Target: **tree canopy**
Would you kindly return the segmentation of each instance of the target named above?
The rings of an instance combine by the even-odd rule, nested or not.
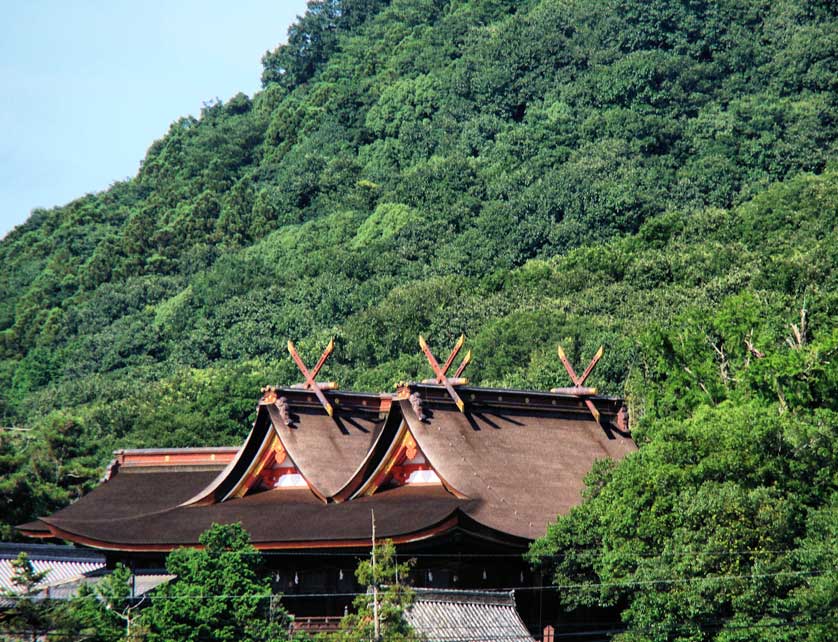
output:
[[[249,534],[238,524],[214,525],[200,536],[201,549],[184,548],[175,550],[167,556],[166,569],[177,578],[157,589],[151,599],[151,605],[142,612],[142,622],[149,642],[173,640],[187,641],[270,642],[289,639],[289,617],[271,590],[269,577],[261,578],[257,572],[261,561],[258,551],[250,545]]]
[[[292,338],[308,360],[333,335],[337,349],[324,374],[347,388],[386,390],[396,381],[426,376],[415,335],[446,345],[465,332],[475,356],[471,379],[478,384],[547,388],[568,383],[553,351],[560,340],[573,361],[585,362],[602,343],[607,353],[590,382],[602,391],[627,396],[641,451],[618,468],[594,471],[588,504],[555,526],[533,554],[546,561],[581,536],[591,557],[575,553],[555,569],[558,581],[585,579],[586,590],[566,593],[567,604],[622,604],[634,636],[693,639],[812,634],[831,624],[799,619],[829,606],[835,577],[821,573],[834,531],[835,460],[828,434],[834,430],[838,168],[836,164],[838,16],[834,3],[818,0],[692,1],[632,0],[316,0],[291,30],[288,43],[264,55],[263,90],[209,105],[198,115],[179,119],[149,148],[137,176],[58,208],[37,211],[0,242],[0,537],[13,537],[12,525],[52,511],[89,489],[115,447],[238,445],[246,432],[261,385],[294,383],[298,376],[283,347]],[[660,590],[662,577],[697,578],[705,571],[739,578],[707,588],[691,580]],[[784,551],[725,559],[715,554],[725,541],[729,550]],[[640,614],[656,612],[654,629]]]

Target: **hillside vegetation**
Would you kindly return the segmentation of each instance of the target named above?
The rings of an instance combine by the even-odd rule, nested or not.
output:
[[[469,376],[478,384],[546,388],[569,383],[554,351],[561,341],[573,362],[584,365],[601,343],[607,354],[590,380],[604,392],[627,395],[640,452],[617,468],[603,466],[592,473],[588,502],[555,525],[532,553],[555,573],[566,605],[620,605],[626,622],[625,640],[838,639],[838,583],[834,563],[838,534],[838,231],[838,11],[829,0],[393,0],[322,0],[290,29],[288,44],[264,55],[263,90],[251,98],[242,94],[173,123],[166,136],[152,144],[135,178],[56,209],[35,212],[0,243],[0,512],[3,530],[65,504],[91,486],[116,447],[237,444],[246,433],[260,385],[300,379],[284,348],[292,338],[310,361],[333,335],[338,348],[323,373],[346,388],[388,390],[395,381],[428,375],[416,341],[421,331],[441,353],[463,332],[476,356]]]

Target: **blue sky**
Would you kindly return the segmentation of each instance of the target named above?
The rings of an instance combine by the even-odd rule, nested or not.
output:
[[[135,174],[148,146],[167,131],[169,124],[181,116],[198,114],[204,102],[218,97],[224,101],[239,91],[251,95],[260,88],[261,56],[285,40],[288,27],[305,9],[305,0],[151,0],[144,2],[121,0],[10,0],[2,2],[0,26],[0,237],[27,218],[33,208],[60,205]]]

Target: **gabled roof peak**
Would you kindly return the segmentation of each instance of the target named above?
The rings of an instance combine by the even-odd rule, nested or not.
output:
[[[311,371],[300,365],[306,382],[292,387],[263,387],[253,428],[241,448],[142,449],[117,451],[111,481],[67,509],[21,528],[32,536],[54,535],[109,548],[133,547],[139,550],[156,550],[197,540],[201,524],[220,520],[240,520],[255,530],[260,548],[304,548],[308,546],[354,546],[363,541],[369,509],[382,507],[388,517],[389,534],[404,543],[459,529],[476,537],[522,543],[542,535],[547,524],[579,503],[586,473],[598,458],[619,459],[636,449],[629,436],[627,412],[622,399],[601,395],[583,384],[602,354],[601,349],[579,377],[560,348],[559,355],[574,385],[543,391],[472,386],[461,376],[468,355],[450,378],[448,372],[463,345],[462,336],[441,366],[422,340],[436,378],[399,384],[393,394],[339,390],[336,385],[314,379],[334,347],[331,342]],[[147,522],[148,537],[131,530]],[[161,472],[156,475],[116,475],[120,472]]]
[[[333,389],[322,391],[329,401],[333,409],[333,414],[341,409],[357,410],[375,412],[387,412],[394,395],[388,393],[375,393]],[[290,408],[299,407],[315,409],[322,408],[322,404],[313,390],[296,387],[266,386],[262,390],[262,396],[258,402],[258,406],[268,406],[277,404],[286,405]]]

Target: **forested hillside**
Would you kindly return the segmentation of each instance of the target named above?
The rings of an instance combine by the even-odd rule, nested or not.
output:
[[[601,343],[607,348],[592,385],[629,398],[640,453],[616,469],[593,474],[590,502],[556,525],[534,551],[569,588],[565,603],[624,605],[629,639],[829,639],[837,637],[838,588],[834,563],[838,534],[838,324],[838,8],[828,0],[325,0],[314,2],[289,33],[289,42],[264,56],[263,91],[210,106],[198,118],[184,117],[150,147],[136,178],[50,211],[38,211],[0,242],[0,505],[3,538],[13,536],[10,525],[50,511],[88,489],[117,447],[237,444],[247,431],[260,386],[300,379],[284,348],[292,338],[310,360],[333,335],[338,347],[323,374],[347,388],[378,390],[428,374],[416,342],[420,331],[442,350],[464,332],[475,357],[469,374],[475,383],[544,388],[568,383],[554,350],[560,340],[576,363],[585,363]],[[718,585],[668,581],[709,575],[737,577]]]

